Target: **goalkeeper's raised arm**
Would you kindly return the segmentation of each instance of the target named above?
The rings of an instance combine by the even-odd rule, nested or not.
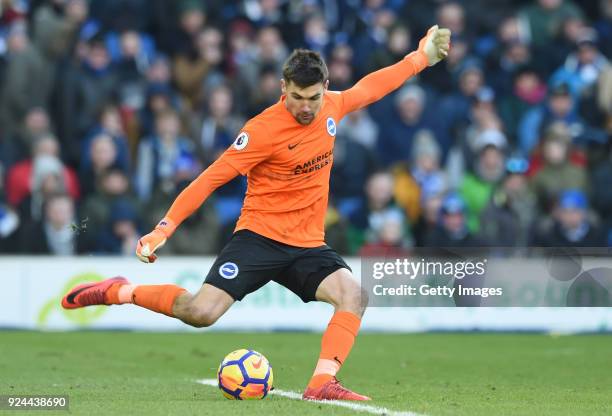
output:
[[[420,41],[417,50],[407,55],[400,61],[395,64],[371,73],[364,77],[351,88],[341,93],[343,110],[344,114],[357,110],[379,100],[402,85],[407,80],[429,66],[433,66],[447,56],[450,46],[451,33],[449,29],[440,28],[436,25],[429,29],[427,33]]]

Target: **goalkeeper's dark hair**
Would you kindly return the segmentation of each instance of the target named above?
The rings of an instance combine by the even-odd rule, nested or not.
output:
[[[292,82],[300,88],[305,88],[320,83],[324,83],[328,78],[328,69],[323,59],[319,53],[311,50],[303,49],[295,49],[287,59],[283,65],[282,74],[284,79],[287,83]]]

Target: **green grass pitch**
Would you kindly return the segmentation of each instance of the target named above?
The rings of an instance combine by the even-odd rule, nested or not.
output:
[[[241,402],[225,400],[216,388],[197,384],[195,379],[214,378],[218,364],[226,353],[238,348],[251,348],[264,353],[273,365],[275,385],[278,389],[301,392],[314,366],[318,353],[320,335],[307,333],[159,333],[91,332],[51,333],[0,331],[0,394],[67,394],[70,398],[70,414],[105,415],[343,415],[356,414],[352,410],[272,396],[262,401]],[[364,334],[358,337],[356,346],[339,375],[345,385],[373,397],[372,406],[429,415],[612,415],[612,335],[561,336],[514,334]],[[35,415],[68,414],[56,411],[35,411]],[[26,411],[5,413],[24,415]]]

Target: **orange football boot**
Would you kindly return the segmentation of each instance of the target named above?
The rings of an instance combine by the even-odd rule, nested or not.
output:
[[[98,282],[88,283],[78,285],[69,291],[67,295],[63,297],[61,304],[64,309],[75,309],[95,305],[105,305],[105,293],[114,283],[129,284],[128,280],[122,277],[115,277]]]
[[[371,398],[354,392],[342,386],[335,376],[332,379],[318,388],[311,388],[307,387],[302,398],[305,400],[336,400],[359,401],[366,401],[371,400]]]

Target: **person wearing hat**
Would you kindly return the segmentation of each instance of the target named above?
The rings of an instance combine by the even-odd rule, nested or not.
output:
[[[461,196],[455,193],[449,193],[443,200],[440,208],[438,224],[426,237],[425,242],[425,246],[430,247],[477,247],[482,244],[469,230],[466,217],[467,211],[467,207]]]
[[[480,217],[480,228],[479,237],[484,241],[493,246],[503,247],[526,246],[528,241],[528,230],[532,223],[537,209],[535,196],[530,188],[527,174],[529,167],[529,160],[518,157],[510,157],[505,164],[505,176],[497,188],[493,192],[487,205],[483,210]]]
[[[536,241],[536,246],[551,247],[601,247],[606,246],[606,240],[601,228],[594,221],[590,219],[588,213],[589,205],[585,193],[577,189],[569,189],[561,192],[558,198],[556,208],[553,214],[553,222],[549,225],[540,231]]]
[[[578,99],[586,90],[595,85],[602,71],[610,66],[610,62],[599,50],[597,32],[591,28],[585,28],[576,42],[575,49],[566,59],[564,63],[551,77],[551,83],[566,83],[569,87],[571,94]]]
[[[564,123],[558,122],[550,125],[547,129],[544,138],[542,149],[543,166],[532,178],[531,184],[538,200],[538,204],[541,211],[545,212],[550,210],[557,195],[564,189],[578,189],[584,191],[587,189],[587,175],[584,167],[572,163],[569,157],[571,149],[571,134],[567,126]]]

